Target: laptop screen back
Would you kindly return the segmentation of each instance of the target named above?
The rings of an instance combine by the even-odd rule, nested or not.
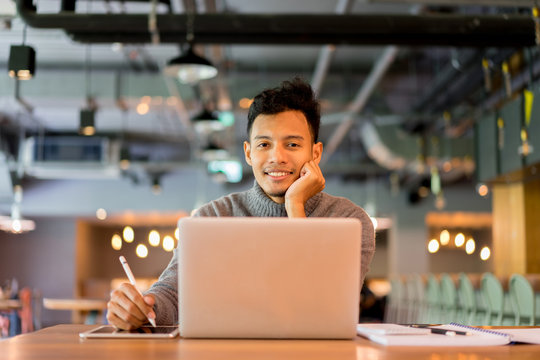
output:
[[[179,286],[179,319],[181,336],[211,338],[351,338],[355,336],[358,322],[361,231],[361,222],[356,219],[330,218],[318,218],[302,219],[237,217],[233,218],[184,218],[179,221],[180,236],[178,252]]]

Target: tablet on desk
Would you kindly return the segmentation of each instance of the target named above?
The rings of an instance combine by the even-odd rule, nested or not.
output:
[[[121,330],[111,325],[104,325],[79,334],[80,337],[84,339],[101,338],[155,338],[160,338],[164,339],[177,337],[179,333],[179,326],[156,326],[158,327],[145,326],[132,330]]]

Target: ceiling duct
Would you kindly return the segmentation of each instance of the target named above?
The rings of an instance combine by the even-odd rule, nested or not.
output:
[[[531,16],[502,14],[498,15],[436,14],[411,15],[397,14],[333,14],[329,15],[313,14],[250,14],[212,13],[210,14],[196,14],[194,24],[194,31],[197,35],[197,43],[228,44],[347,44],[354,45],[383,44],[406,45],[468,46],[485,47],[531,46],[535,45],[535,31],[534,22]],[[74,13],[38,14],[31,0],[17,0],[18,15],[29,25],[38,28],[63,29],[76,41],[91,43],[152,43],[152,37],[148,30],[148,14],[78,14]],[[178,43],[178,39],[184,39],[186,34],[187,14],[157,14],[160,43]]]

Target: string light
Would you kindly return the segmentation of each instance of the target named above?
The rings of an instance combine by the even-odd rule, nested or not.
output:
[[[146,258],[148,255],[148,248],[143,244],[138,244],[136,248],[136,255],[141,258]]]
[[[487,185],[483,184],[479,184],[477,187],[477,191],[480,196],[484,197],[488,195],[489,191],[489,189]]]
[[[450,240],[450,235],[449,231],[445,229],[446,230],[441,231],[440,236],[440,244],[444,246],[448,245]]]
[[[475,249],[475,242],[473,238],[471,238],[466,242],[465,247],[465,249],[466,253],[470,255],[474,253]]]
[[[128,226],[125,226],[123,230],[123,237],[125,241],[129,243],[133,242],[134,238],[134,231],[132,227]]]
[[[164,250],[168,252],[172,251],[174,248],[174,239],[170,236],[168,235],[163,238],[163,243],[162,245]]]
[[[439,242],[435,239],[431,239],[428,244],[428,249],[429,253],[436,253],[439,249]]]
[[[121,250],[122,246],[122,239],[118,234],[114,234],[111,239],[111,245],[114,250]]]
[[[156,230],[151,230],[148,237],[149,244],[154,247],[155,247],[159,246],[160,242],[160,235],[158,231]]]
[[[96,217],[100,220],[105,220],[107,217],[107,213],[105,209],[101,208],[100,208],[96,210]]]
[[[455,238],[454,242],[456,247],[460,247],[464,245],[465,241],[465,237],[463,233],[458,233]]]
[[[489,247],[486,246],[482,248],[480,252],[480,256],[481,260],[485,261],[489,259],[491,255],[491,251],[490,251]]]

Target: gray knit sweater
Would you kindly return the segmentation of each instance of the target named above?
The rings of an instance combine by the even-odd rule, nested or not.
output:
[[[362,224],[361,280],[362,285],[375,251],[375,243],[374,230],[371,220],[364,210],[345,198],[337,197],[321,192],[315,195],[305,203],[305,212],[307,217],[355,217],[360,219]],[[196,211],[195,216],[243,216],[266,217],[287,217],[285,205],[276,203],[267,196],[256,182],[254,186],[249,190],[224,196],[205,205]],[[154,295],[156,300],[155,308],[157,324],[165,325],[178,324],[177,258],[177,254],[175,249],[169,264],[157,281],[147,292]]]

